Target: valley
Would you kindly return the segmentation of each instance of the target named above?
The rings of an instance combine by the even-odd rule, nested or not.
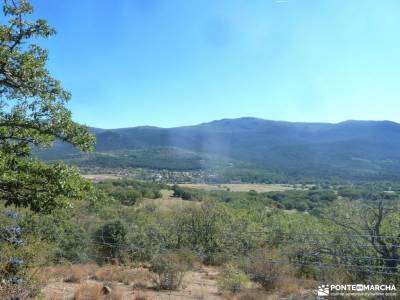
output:
[[[325,123],[296,123],[273,121],[251,118],[225,119],[197,125],[173,128],[141,127],[118,129],[92,129],[97,139],[94,154],[81,154],[71,147],[61,143],[56,143],[55,147],[48,151],[36,151],[37,156],[48,161],[62,160],[83,169],[123,170],[138,169],[161,173],[170,172],[189,173],[193,183],[202,182],[225,183],[229,182],[272,183],[317,181],[336,179],[354,181],[398,180],[400,168],[400,125],[394,122],[382,121],[348,121],[335,124]],[[178,177],[172,179],[183,183]]]
[[[255,300],[400,299],[400,118],[399,59],[400,1],[300,1],[284,0],[262,1],[178,1],[174,0],[80,1],[0,0],[0,300]]]

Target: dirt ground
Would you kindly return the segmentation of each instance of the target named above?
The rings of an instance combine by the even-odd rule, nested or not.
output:
[[[152,286],[153,284],[146,270],[142,269],[138,271],[134,282],[104,282],[91,279],[82,280],[78,283],[66,282],[62,279],[51,281],[43,290],[46,300],[73,300],[76,291],[81,287],[85,285],[97,285],[100,289],[105,285],[109,286],[114,291],[118,291],[118,300],[145,299],[151,300],[160,299],[211,299],[209,300],[225,299],[218,292],[216,278],[217,270],[204,266],[199,269],[186,274],[181,289],[174,291],[157,291]]]
[[[157,290],[153,281],[154,275],[145,267],[130,268],[128,267],[108,265],[100,267],[92,264],[84,265],[60,265],[43,268],[40,272],[41,280],[48,283],[42,290],[45,300],[162,300],[183,300],[187,299],[208,300],[275,300],[282,299],[301,300],[316,299],[312,292],[316,283],[305,281],[301,283],[291,281],[289,277],[281,282],[279,290],[267,292],[257,285],[247,288],[240,293],[233,294],[225,291],[221,292],[218,288],[217,279],[220,275],[217,267],[198,265],[191,271],[186,273],[181,288],[174,291]],[[105,286],[111,288],[111,293],[105,296],[102,291]]]

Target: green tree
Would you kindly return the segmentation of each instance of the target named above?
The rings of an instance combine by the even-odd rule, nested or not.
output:
[[[107,262],[113,259],[122,259],[122,254],[127,244],[127,237],[128,231],[125,224],[118,220],[102,225],[95,233],[94,238],[96,242],[99,253],[100,251],[99,261],[105,261]]]
[[[400,221],[399,212],[400,208],[397,201],[385,201],[382,199],[370,201],[364,199],[359,201],[348,201],[342,200],[324,209],[321,214],[322,218],[335,225],[342,238],[336,238],[330,249],[331,254],[347,258],[347,264],[360,266],[354,270],[349,267],[349,271],[356,279],[360,279],[370,278],[374,275],[383,275],[381,279],[397,281],[400,264]],[[368,265],[370,269],[366,268]]]
[[[176,230],[176,248],[189,247],[201,256],[204,262],[208,264],[218,263],[217,260],[221,257],[225,257],[228,245],[231,240],[229,236],[232,221],[233,217],[229,209],[223,205],[212,201],[207,201],[196,207],[190,207],[178,213],[175,217],[175,223],[173,228]]]
[[[55,34],[55,30],[48,25],[44,19],[33,20],[30,16],[33,12],[32,6],[25,0],[3,0],[3,9],[4,17],[0,22],[0,198],[8,205],[28,207],[32,210],[38,212],[50,212],[55,208],[68,206],[70,199],[81,198],[90,187],[88,183],[81,179],[77,171],[62,164],[48,165],[31,157],[32,147],[50,147],[56,139],[71,144],[81,150],[90,152],[94,143],[94,138],[85,127],[74,122],[71,117],[71,112],[65,107],[65,103],[70,99],[70,93],[64,90],[58,80],[54,79],[46,68],[47,50],[32,42],[40,38],[48,38]]]

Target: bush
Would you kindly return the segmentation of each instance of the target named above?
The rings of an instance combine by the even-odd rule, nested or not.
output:
[[[144,198],[149,198],[154,199],[159,198],[162,196],[160,191],[162,188],[166,188],[166,186],[157,183],[147,182],[143,182],[135,180],[127,179],[120,180],[108,180],[100,182],[96,185],[99,190],[109,195],[114,199],[120,202],[121,204],[130,206],[134,205],[140,201]]]
[[[237,268],[232,264],[228,263],[224,268],[220,278],[219,278],[218,282],[218,286],[220,290],[225,290],[229,291],[233,293],[237,293],[241,291],[245,288],[249,288],[251,285],[251,283],[247,275],[241,270]]]
[[[0,299],[25,299],[23,300],[33,299],[33,297],[31,297],[30,288],[22,285],[18,285],[9,283],[0,283]]]
[[[101,261],[109,262],[115,259],[122,259],[122,249],[126,246],[127,240],[127,229],[125,224],[118,220],[105,224],[98,229],[95,233],[94,239],[98,245],[98,250],[100,254]]]
[[[187,257],[182,257],[179,253],[170,251],[157,255],[153,258],[151,262],[151,266],[150,270],[156,274],[156,275],[153,279],[159,289],[172,290],[178,289],[181,285],[185,274],[189,269]]]
[[[193,268],[196,261],[198,261],[198,259],[194,252],[187,248],[183,248],[175,251],[175,252],[179,257],[182,263],[187,265],[187,269],[191,269]]]
[[[226,233],[230,228],[230,224],[233,220],[233,216],[225,205],[211,201],[209,202],[205,202],[200,205],[186,208],[174,214],[175,221],[174,222],[177,238],[180,247],[184,246],[189,247],[197,253],[202,259],[203,263],[208,264],[215,264],[216,257],[221,253],[225,253],[227,249],[227,242]]]
[[[133,190],[121,188],[118,188],[113,191],[112,196],[119,201],[124,205],[131,206],[135,204],[140,200],[142,199],[142,196],[140,192],[136,190]]]
[[[153,255],[159,253],[161,248],[163,247],[166,239],[164,230],[161,225],[150,223],[141,226],[137,226],[135,230],[131,231],[129,237],[129,248],[127,254],[132,261],[141,262],[148,262],[152,260]],[[148,214],[148,212],[145,213]]]
[[[193,194],[192,194],[190,190],[185,189],[175,185],[173,188],[173,189],[174,190],[173,197],[179,197],[183,199],[184,200],[194,200]]]
[[[17,213],[10,211],[5,212],[0,211],[0,265],[0,299],[33,299],[40,291],[39,285],[31,275],[31,270],[47,262],[52,246],[43,241],[38,237],[25,230],[24,226],[20,226],[21,219]]]
[[[249,256],[245,264],[245,268],[246,272],[253,281],[260,284],[267,291],[275,289],[278,283],[284,275],[286,275],[288,271],[288,267],[276,251],[272,250],[264,249],[260,249],[253,254]]]

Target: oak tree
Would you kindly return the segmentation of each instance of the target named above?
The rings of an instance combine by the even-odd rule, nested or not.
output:
[[[48,38],[54,35],[55,31],[44,19],[32,19],[33,8],[27,0],[2,0],[3,16],[0,21],[0,199],[8,205],[28,207],[34,211],[49,212],[56,208],[68,206],[70,199],[81,198],[89,187],[88,183],[81,179],[77,171],[61,163],[49,165],[32,157],[32,149],[39,147],[49,147],[57,140],[71,144],[83,151],[90,151],[94,143],[94,138],[85,126],[79,125],[71,119],[71,112],[64,106],[71,96],[61,85],[59,81],[53,78],[46,67],[48,56],[47,50],[36,44],[39,38]]]

